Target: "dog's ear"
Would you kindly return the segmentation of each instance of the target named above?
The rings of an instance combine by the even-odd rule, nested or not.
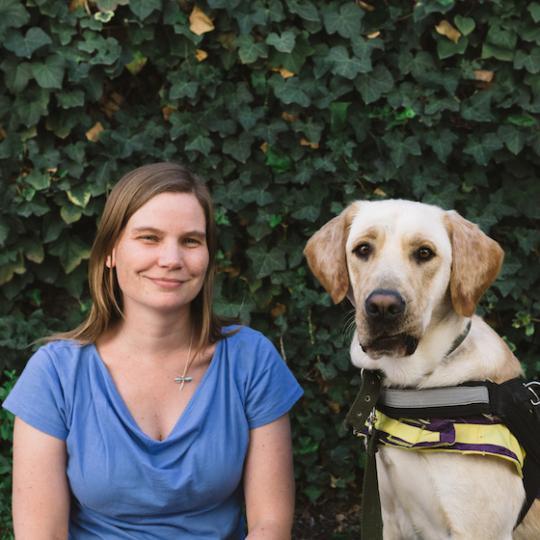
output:
[[[349,290],[349,279],[347,267],[345,246],[352,217],[357,206],[354,202],[340,214],[327,223],[310,238],[304,250],[309,267],[315,276],[330,295],[334,303],[339,303],[344,299]]]
[[[498,243],[490,238],[480,230],[478,226],[467,220],[454,211],[450,211],[445,214],[445,225],[448,231],[452,247],[452,262],[450,284],[450,290],[453,307],[458,314],[469,317],[474,314],[476,306],[482,295],[495,279],[500,271],[504,256],[504,252]]]

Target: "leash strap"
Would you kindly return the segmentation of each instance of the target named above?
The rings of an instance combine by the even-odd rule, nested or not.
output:
[[[376,431],[368,439],[366,451],[363,485],[361,535],[361,539],[378,540],[383,540],[383,528],[381,507],[376,464],[377,438]]]
[[[366,424],[368,425],[368,432],[366,440],[366,456],[363,479],[362,517],[361,532],[361,537],[370,540],[383,540],[382,532],[383,528],[376,466],[377,432],[373,428],[375,407],[381,392],[381,376],[377,371],[362,370],[362,379],[360,389],[346,417],[346,421],[352,426],[355,435],[360,435]]]
[[[345,421],[353,427],[355,435],[361,432],[364,427],[367,420],[374,409],[381,393],[381,376],[377,371],[361,370],[361,385],[358,393],[346,417]]]

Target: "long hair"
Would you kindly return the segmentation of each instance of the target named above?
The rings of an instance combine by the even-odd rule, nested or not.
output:
[[[215,271],[215,256],[217,247],[216,228],[212,201],[209,192],[201,180],[181,165],[167,162],[144,165],[124,175],[114,187],[108,197],[97,230],[96,236],[90,254],[88,275],[90,292],[92,303],[87,319],[71,331],[56,334],[46,339],[47,342],[56,339],[72,339],[84,344],[93,343],[118,320],[122,318],[122,295],[117,281],[115,268],[107,268],[106,261],[131,216],[148,201],[159,194],[167,192],[192,194],[196,197],[204,212],[206,223],[206,240],[209,256],[209,263],[201,291],[191,303],[191,317],[194,335],[194,341],[199,349],[210,343],[216,343],[222,336],[222,328],[225,322],[214,314],[212,306]]]

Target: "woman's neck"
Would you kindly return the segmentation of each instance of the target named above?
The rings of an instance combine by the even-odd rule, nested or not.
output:
[[[195,345],[192,341],[194,337],[190,311],[187,309],[181,313],[176,312],[169,317],[161,317],[157,318],[151,314],[139,314],[135,317],[131,314],[126,314],[124,318],[118,321],[99,341],[103,344],[113,345],[130,355],[135,354],[150,358],[166,356]]]

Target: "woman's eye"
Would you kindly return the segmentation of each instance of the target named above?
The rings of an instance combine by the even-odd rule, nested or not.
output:
[[[366,259],[372,254],[373,250],[373,248],[371,244],[367,243],[361,243],[353,249],[353,253],[358,257],[362,259]]]
[[[419,262],[426,262],[432,259],[435,255],[434,251],[430,248],[425,246],[422,246],[415,251],[414,254],[415,259]]]
[[[200,244],[201,243],[200,240],[199,240],[195,238],[186,238],[184,241],[184,243],[191,246],[195,246]]]
[[[155,242],[158,241],[158,237],[154,235],[142,235],[137,238],[140,240],[151,242]]]

